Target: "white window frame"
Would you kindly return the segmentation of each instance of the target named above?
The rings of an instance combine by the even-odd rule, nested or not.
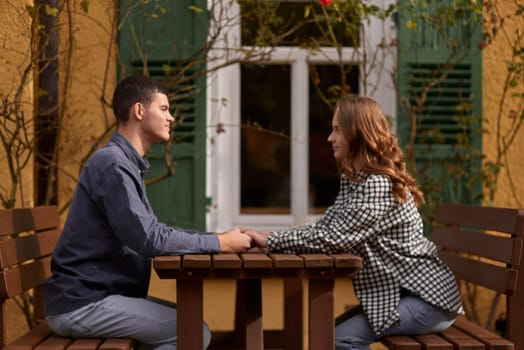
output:
[[[335,48],[323,48],[322,53],[313,55],[307,50],[294,47],[279,47],[269,55],[270,61],[279,64],[289,64],[291,68],[291,191],[290,214],[261,215],[240,214],[240,125],[241,121],[240,90],[240,64],[229,65],[209,75],[207,79],[207,122],[208,128],[206,192],[211,201],[207,216],[207,230],[221,232],[234,227],[249,227],[263,231],[278,230],[284,228],[313,222],[319,215],[309,215],[307,202],[308,174],[308,123],[304,123],[304,116],[308,116],[309,78],[308,64],[338,62],[338,55]],[[380,103],[386,114],[396,120],[396,97],[394,85],[391,79],[396,56],[384,57],[383,68],[380,72],[368,75],[367,86],[360,86],[360,91],[366,91]],[[374,49],[382,43],[389,42],[395,38],[394,24],[390,21],[382,22],[376,18],[366,22],[362,29],[361,48],[343,48],[342,56],[349,59],[343,63],[365,65],[365,63],[352,61],[349,58],[363,55],[353,55],[354,50],[365,51],[367,57],[372,57]],[[229,43],[239,42],[240,26],[236,26],[227,33]],[[371,0],[370,3],[386,8],[394,0]],[[232,4],[231,10],[239,12],[239,7],[236,0]],[[224,52],[224,48],[216,48],[215,56]],[[212,64],[220,65],[220,61],[213,57]],[[225,131],[218,134],[217,129],[218,124]]]

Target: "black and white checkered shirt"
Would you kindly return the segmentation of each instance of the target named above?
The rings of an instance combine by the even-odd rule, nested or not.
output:
[[[334,203],[316,223],[308,226],[280,231],[269,237],[267,243],[270,252],[298,253],[335,253],[348,252],[363,258],[363,266],[353,280],[356,295],[370,324],[378,335],[400,319],[397,310],[402,287],[430,303],[446,310],[459,313],[463,312],[460,293],[453,275],[449,268],[438,258],[436,246],[423,235],[423,223],[411,197],[405,204],[394,199],[390,177],[379,175],[370,175],[366,177],[361,171],[358,175],[362,182],[352,182],[345,175],[341,176],[339,193]]]

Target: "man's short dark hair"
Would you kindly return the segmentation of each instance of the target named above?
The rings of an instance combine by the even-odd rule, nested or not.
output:
[[[152,95],[156,93],[168,94],[168,89],[163,83],[153,78],[141,75],[135,75],[123,79],[117,86],[114,92],[112,102],[113,111],[117,120],[117,124],[123,124],[127,123],[129,116],[129,112],[132,106],[136,103],[141,103],[147,106],[151,103]]]

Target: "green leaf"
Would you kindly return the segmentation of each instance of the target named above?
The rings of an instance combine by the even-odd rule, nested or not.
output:
[[[88,13],[89,5],[89,0],[82,0],[80,4],[81,9],[86,13]]]
[[[52,7],[47,4],[46,4],[44,9],[46,14],[46,15],[55,17],[58,13],[58,8]]]

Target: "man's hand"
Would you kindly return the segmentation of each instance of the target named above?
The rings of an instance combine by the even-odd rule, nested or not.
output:
[[[244,229],[243,232],[247,235],[251,237],[253,241],[258,247],[262,248],[266,248],[267,246],[267,238],[272,234],[269,232],[259,232],[252,229]]]
[[[252,239],[250,236],[244,233],[238,228],[234,228],[229,231],[222,233],[217,234],[220,244],[221,252],[227,253],[231,253],[235,252],[244,251],[251,247]]]

